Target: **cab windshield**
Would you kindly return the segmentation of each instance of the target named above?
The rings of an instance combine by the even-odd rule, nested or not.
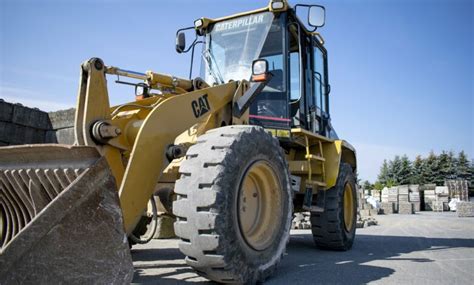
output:
[[[250,80],[252,71],[252,62],[256,59],[266,59],[269,64],[269,70],[273,76],[256,100],[250,108],[250,124],[263,125],[270,127],[287,127],[289,122],[288,117],[288,101],[283,70],[284,66],[282,25],[280,17],[270,12],[263,12],[215,23],[210,29],[206,36],[206,42],[202,56],[201,75],[209,85],[226,83],[232,80]]]
[[[273,13],[266,12],[232,19],[216,23],[212,26],[210,31],[206,36],[206,44],[203,54],[203,62],[201,66],[204,68],[204,77],[206,82],[212,84],[216,83],[221,84],[233,80],[249,79],[251,75],[252,62],[259,57],[272,24],[274,17]]]

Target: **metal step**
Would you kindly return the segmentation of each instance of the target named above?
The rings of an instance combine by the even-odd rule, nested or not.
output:
[[[328,185],[325,182],[313,180],[307,180],[306,183],[309,184],[315,185],[321,187],[325,187]]]
[[[305,158],[311,160],[319,161],[324,162],[325,160],[325,158],[317,155],[315,155],[309,154],[311,155],[306,155]]]

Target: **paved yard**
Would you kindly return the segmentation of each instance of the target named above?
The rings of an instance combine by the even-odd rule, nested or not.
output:
[[[338,283],[351,284],[361,284],[366,283],[383,284],[474,284],[474,218],[459,218],[453,213],[439,213],[426,212],[414,215],[399,215],[377,216],[380,225],[358,230],[353,250],[346,252],[336,252],[324,251],[314,248],[310,230],[292,230],[290,243],[287,249],[287,254],[282,263],[277,275],[268,280],[265,284],[334,284]],[[182,284],[191,282],[208,283],[206,279],[198,276],[184,263],[182,255],[177,248],[177,240],[154,240],[148,245],[135,247],[132,251],[135,268],[134,282],[152,284]]]

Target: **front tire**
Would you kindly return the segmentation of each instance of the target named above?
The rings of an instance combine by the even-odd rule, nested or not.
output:
[[[263,128],[252,126],[229,126],[210,131],[199,138],[197,143],[188,150],[186,157],[180,168],[181,178],[176,182],[175,191],[178,197],[173,206],[173,211],[177,218],[175,225],[175,232],[181,239],[179,246],[182,253],[186,255],[186,262],[201,275],[214,281],[225,283],[255,283],[263,280],[274,272],[285,250],[290,231],[292,206],[289,174],[282,150],[279,145],[278,141],[265,132]]]

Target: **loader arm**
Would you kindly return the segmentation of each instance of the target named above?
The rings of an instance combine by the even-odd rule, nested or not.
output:
[[[237,83],[232,82],[227,84],[170,97],[154,107],[142,124],[135,141],[119,192],[120,199],[123,212],[125,228],[127,233],[131,233],[139,219],[164,169],[169,163],[165,154],[167,146],[173,143],[177,136],[197,123],[204,122],[209,116],[213,116],[221,109],[232,102]],[[207,109],[205,114],[199,115],[193,106],[201,106],[198,112],[202,113]]]
[[[107,68],[100,59],[94,58],[81,65],[82,74],[79,90],[75,127],[76,143],[80,145],[95,146],[106,159],[119,187],[119,194],[126,233],[129,234],[133,231],[147,204],[163,171],[169,163],[166,154],[167,147],[172,144],[179,135],[194,125],[208,121],[209,117],[215,116],[226,106],[230,108],[235,96],[238,98],[243,89],[238,86],[247,84],[235,82],[179,94],[175,94],[156,99],[150,98],[148,105],[144,104],[142,108],[137,108],[137,102],[122,105],[116,116],[112,117],[111,110],[117,110],[117,107],[110,109],[106,80],[106,74],[117,74],[117,68]],[[94,139],[91,130],[99,122],[105,122],[120,129],[120,135],[110,139],[105,143],[101,143]],[[146,78],[150,84],[157,83],[170,83],[169,77],[148,72]],[[140,116],[131,117],[124,123],[120,115],[132,111],[140,112]],[[125,147],[129,148],[129,154],[114,146],[120,139]],[[128,164],[123,164],[124,156],[128,157]],[[156,83],[157,78],[162,81]]]

